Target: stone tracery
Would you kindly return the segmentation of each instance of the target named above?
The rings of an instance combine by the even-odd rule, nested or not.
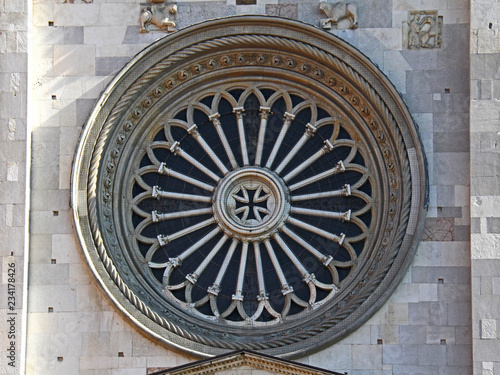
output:
[[[137,184],[150,193],[138,192],[134,200],[134,212],[144,219],[133,229],[138,242],[149,246],[145,258],[152,270],[163,270],[160,280],[165,295],[175,303],[208,319],[217,319],[230,324],[274,324],[288,318],[295,318],[320,306],[335,295],[347,273],[351,273],[362,246],[355,251],[354,244],[365,241],[371,215],[372,197],[359,189],[372,190],[370,174],[356,144],[334,114],[329,114],[311,99],[306,100],[281,88],[276,89],[251,87],[241,91],[242,83],[235,88],[229,87],[213,96],[192,100],[186,110],[165,121],[165,127],[159,131],[166,139],[159,142],[160,134],[155,136],[154,149],[147,149],[151,165],[142,163],[137,175]],[[167,174],[185,183],[182,192],[168,191],[172,180],[152,179],[151,172],[155,168],[160,176]],[[201,173],[197,179],[189,175],[188,169],[175,170],[178,157]],[[171,223],[188,216],[191,220],[173,233],[163,233]],[[193,150],[195,144],[202,148],[205,156],[194,157],[184,149]],[[223,116],[224,126],[218,123],[225,102],[243,106],[228,108]],[[176,241],[188,241],[181,253],[168,245]],[[310,243],[313,237],[322,238],[329,251]],[[147,237],[142,234],[151,224],[159,235]],[[218,256],[221,260],[206,280],[209,266]],[[197,300],[192,296],[195,287],[205,290],[205,294]],[[265,131],[270,117],[280,131]],[[153,199],[159,200],[150,214],[140,207],[150,206]],[[184,201],[200,203],[195,209],[184,209]],[[190,272],[182,266],[188,260],[198,266]],[[252,286],[244,277],[254,273],[257,283]],[[179,211],[162,212],[161,207],[171,207],[173,202]],[[239,136],[229,144],[226,134],[231,132]],[[332,211],[327,207],[346,207],[342,212]],[[148,184],[147,180],[159,181],[163,186]],[[192,123],[195,117],[202,122],[199,126]],[[163,160],[158,150],[167,150]],[[196,240],[199,231],[207,234]],[[204,194],[193,194],[200,187]],[[211,101],[211,109],[202,103]],[[340,228],[338,223],[350,223]],[[253,251],[253,257],[248,257],[248,251]],[[166,254],[162,257],[158,256],[161,250]]]

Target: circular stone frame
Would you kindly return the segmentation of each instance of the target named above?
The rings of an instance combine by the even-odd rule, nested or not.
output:
[[[72,174],[72,203],[76,232],[86,258],[97,280],[119,309],[141,329],[162,343],[202,356],[211,356],[242,349],[255,350],[272,355],[294,358],[316,351],[348,335],[369,319],[387,300],[402,279],[415,254],[426,213],[428,188],[424,153],[416,127],[408,110],[391,82],[367,57],[341,39],[309,25],[286,19],[258,16],[239,16],[207,21],[184,29],[154,43],[136,56],[119,72],[101,96],[84,128],[74,162]],[[126,238],[127,204],[123,179],[131,174],[128,164],[133,153],[145,152],[144,142],[152,134],[144,124],[153,124],[160,113],[156,108],[177,100],[195,87],[229,77],[235,81],[242,72],[258,79],[289,79],[307,86],[310,92],[326,93],[332,103],[363,138],[368,153],[375,162],[374,173],[379,189],[375,203],[373,231],[355,270],[333,298],[301,318],[268,327],[232,327],[201,318],[167,301],[160,300],[152,287],[145,284],[129,265],[139,262],[129,250],[130,240]]]

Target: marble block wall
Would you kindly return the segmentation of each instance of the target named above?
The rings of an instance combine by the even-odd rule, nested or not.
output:
[[[470,3],[464,0],[359,0],[359,28],[355,30],[331,31],[361,50],[387,74],[403,97],[419,126],[427,156],[430,187],[430,206],[424,234],[415,259],[404,280],[385,306],[354,333],[335,345],[299,360],[312,365],[355,375],[410,374],[463,375],[472,373],[472,330],[479,336],[479,319],[486,328],[496,324],[493,313],[478,315],[471,324],[470,232],[472,215],[473,242],[489,240],[492,250],[500,225],[497,216],[487,213],[497,193],[493,188],[498,175],[481,175],[481,188],[475,186],[475,179],[481,168],[474,168],[472,181],[469,168],[470,144],[478,164],[491,163],[490,173],[496,173],[494,158],[495,118],[494,108],[490,117],[480,109],[492,104],[494,95],[498,98],[497,72],[492,64],[491,33],[498,29],[498,21],[492,20],[494,27],[479,25],[482,16],[477,15],[477,33],[470,32]],[[26,374],[106,374],[113,375],[142,374],[196,360],[156,344],[135,329],[133,325],[124,319],[96,284],[74,237],[69,200],[71,162],[82,127],[98,97],[112,77],[131,57],[163,34],[139,32],[140,0],[34,0],[30,22],[33,26],[30,36],[32,62],[29,109],[32,134],[29,280]],[[181,28],[210,18],[241,14],[267,14],[295,19],[318,26],[322,16],[316,0],[257,0],[255,5],[236,5],[236,1],[184,1],[178,0],[178,23]],[[409,12],[414,10],[437,10],[443,20],[442,47],[410,50],[404,46],[403,27]],[[0,205],[0,226],[15,233],[22,249],[24,195],[13,197],[17,189],[9,189]],[[26,143],[26,105],[14,113],[16,106],[2,109],[2,153],[14,142]],[[3,54],[0,62],[1,96],[14,101],[11,91],[13,73],[19,73],[19,98],[29,90],[22,74],[22,64],[8,66],[4,56],[25,51],[10,52],[1,32],[0,44]],[[9,151],[1,169],[0,182],[24,184],[24,155]],[[499,272],[494,266],[481,268],[475,271],[486,286],[474,292],[475,299],[487,294],[490,302],[500,291]],[[469,139],[469,59],[490,75],[473,77],[472,95],[478,96],[470,112],[477,120],[477,132]],[[474,35],[489,35],[490,49],[475,51]],[[484,210],[470,212],[470,182]],[[474,352],[482,372],[494,367],[493,361]],[[477,337],[479,344],[493,349],[496,338]],[[478,246],[472,261],[491,263],[489,258],[475,260],[483,246]],[[18,175],[8,166],[18,162]],[[6,4],[0,20],[4,20],[8,11]],[[8,176],[18,176],[16,181],[10,181]],[[2,4],[21,3],[5,0]],[[17,120],[12,128],[10,118]]]
[[[0,374],[17,374],[23,372],[23,357],[25,313],[25,299],[24,280],[26,237],[26,203],[29,198],[27,191],[27,166],[29,169],[29,141],[30,137],[27,120],[27,106],[28,86],[27,82],[28,62],[28,3],[22,0],[6,0],[0,2],[0,256],[2,260],[0,267],[1,274],[0,287]]]
[[[500,5],[497,1],[472,1],[471,10],[470,76],[471,80],[470,123],[471,144],[471,233],[472,313],[474,374],[491,375],[500,373],[500,317],[499,312],[500,292],[500,161]]]

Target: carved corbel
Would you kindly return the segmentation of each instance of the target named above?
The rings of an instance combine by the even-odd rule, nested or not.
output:
[[[140,25],[140,33],[147,33],[151,31],[155,31],[172,32],[177,30],[177,11],[178,11],[176,3],[172,2],[165,3],[165,0],[149,0],[152,2],[148,4],[141,4],[141,13],[139,17]]]

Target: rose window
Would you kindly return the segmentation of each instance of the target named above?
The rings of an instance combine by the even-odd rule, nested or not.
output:
[[[362,253],[366,237],[370,230],[373,201],[372,184],[361,143],[354,141],[341,115],[330,108],[321,108],[312,97],[306,98],[280,87],[256,86],[243,89],[243,82],[235,87],[221,87],[216,95],[203,94],[186,102],[161,119],[162,125],[147,146],[139,163],[130,199],[133,203],[132,230],[139,252],[135,255],[146,263],[157,285],[168,299],[199,316],[233,325],[267,325],[297,318],[334,297],[343,281],[355,268],[358,255]]]
[[[390,82],[366,57],[340,39],[302,23],[270,17],[246,16],[207,21],[172,34],[143,50],[114,78],[95,106],[81,136],[72,174],[72,199],[76,231],[87,261],[99,284],[130,321],[157,341],[204,357],[242,349],[289,357],[302,356],[345,337],[367,321],[386,301],[405,274],[415,252],[424,221],[427,196],[425,161],[417,130],[406,107]]]

